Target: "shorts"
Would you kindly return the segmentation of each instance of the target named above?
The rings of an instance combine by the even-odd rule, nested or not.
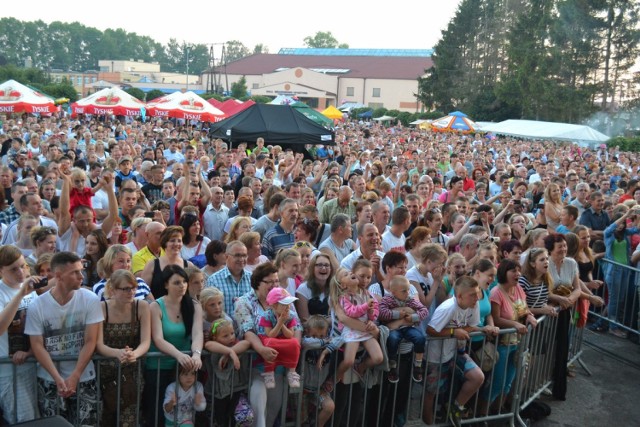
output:
[[[426,388],[427,393],[434,394],[439,393],[437,392],[443,393],[448,389],[450,381],[450,375],[453,364],[453,360],[440,364],[431,362],[427,363]]]
[[[446,391],[450,385],[452,368],[453,368],[455,362],[455,372],[461,380],[467,372],[477,368],[479,369],[477,365],[467,353],[463,354],[458,354],[456,358],[441,364],[429,362],[427,365],[426,386],[426,391],[431,394],[442,393]]]

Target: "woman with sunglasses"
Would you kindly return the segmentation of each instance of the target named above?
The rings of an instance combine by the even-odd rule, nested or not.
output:
[[[119,421],[123,424],[135,425],[138,398],[144,387],[143,378],[140,377],[137,361],[149,351],[151,339],[150,307],[146,302],[141,303],[135,297],[139,287],[136,279],[129,269],[118,269],[112,273],[104,288],[104,293],[107,299],[102,302],[104,321],[99,329],[96,350],[99,354],[111,359],[100,362],[100,381],[103,397],[110,394],[117,396],[118,389],[116,384],[120,384],[120,404]],[[117,408],[114,404],[117,400],[108,397],[103,401],[102,425],[116,425]],[[123,245],[117,245],[124,249],[118,254],[128,254]]]

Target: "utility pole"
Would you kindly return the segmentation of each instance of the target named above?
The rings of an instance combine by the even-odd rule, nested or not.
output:
[[[189,45],[186,45],[186,91],[190,90],[189,89]]]

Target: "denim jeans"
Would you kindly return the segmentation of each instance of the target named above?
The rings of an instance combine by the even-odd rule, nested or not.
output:
[[[398,329],[391,330],[387,339],[387,344],[388,356],[390,360],[397,360],[398,351],[399,345],[402,340],[411,341],[414,345],[414,352],[419,354],[424,353],[426,338],[425,333],[415,327],[406,327]]]

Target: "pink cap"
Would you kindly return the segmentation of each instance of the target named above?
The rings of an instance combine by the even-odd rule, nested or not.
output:
[[[292,296],[288,293],[286,289],[279,287],[275,287],[268,292],[267,299],[267,304],[272,305],[278,303],[286,305],[290,304],[297,300],[297,298]]]

